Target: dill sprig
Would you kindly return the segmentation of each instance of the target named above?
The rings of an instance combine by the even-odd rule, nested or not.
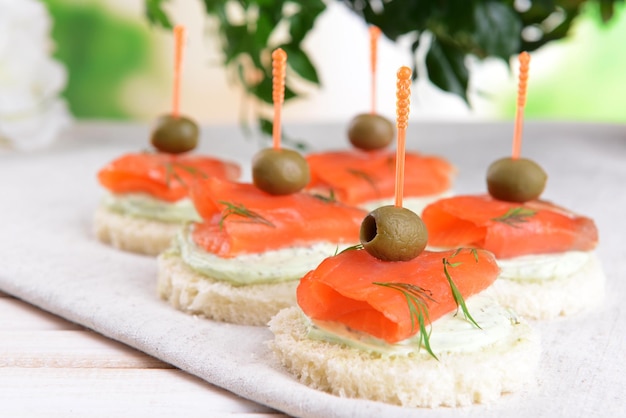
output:
[[[173,169],[172,165],[170,163],[166,163],[165,166],[166,173],[165,174],[165,179],[166,185],[169,189],[171,186],[172,177],[173,177],[180,183],[184,186],[186,186],[184,182],[180,177]]]
[[[469,250],[473,255],[476,263],[480,262],[479,261],[479,256],[478,252],[476,248],[470,248]]]
[[[341,254],[348,251],[356,250],[360,250],[364,249],[364,248],[363,244],[357,244],[346,248],[339,252],[338,251],[338,246],[336,249],[335,255]]]
[[[199,176],[204,179],[208,178],[209,177],[207,174],[195,167],[187,165],[177,162],[172,162],[170,163],[174,168],[179,168],[189,173],[194,176]]]
[[[457,306],[457,312],[459,307],[461,308],[464,314],[465,318],[478,328],[482,329],[470,314],[463,297],[461,293],[452,279],[450,274],[448,270],[448,267],[454,268],[462,264],[462,262],[450,263],[448,258],[443,258],[443,270],[451,290],[454,300]],[[478,264],[478,252],[474,249],[469,249],[474,255],[475,260]],[[462,249],[460,248],[452,254],[449,258],[456,256]]]
[[[510,209],[503,215],[499,217],[494,218],[490,219],[492,220],[503,223],[513,227],[518,228],[518,224],[527,222],[528,218],[536,214],[534,210],[522,207],[516,207]]]
[[[248,209],[242,204],[235,204],[230,202],[224,201],[219,201],[217,202],[226,206],[226,208],[223,212],[218,224],[222,229],[224,220],[230,216],[234,215],[243,217],[249,219],[249,221],[241,221],[239,222],[260,223],[275,228],[275,225],[271,222],[257,213],[252,211]]]
[[[413,284],[398,282],[373,282],[374,285],[386,287],[400,292],[405,297],[410,314],[411,322],[411,330],[415,330],[415,321],[419,326],[419,339],[420,345],[423,345],[427,352],[433,357],[438,360],[430,345],[430,337],[432,330],[432,326],[430,322],[428,307],[426,303],[426,299],[435,302],[430,291]],[[426,322],[429,326],[427,330]]]
[[[370,175],[363,171],[354,169],[347,169],[348,172],[353,175],[357,177],[365,180],[372,188],[378,194],[379,194],[379,190],[376,183],[372,177]]]
[[[333,203],[337,202],[334,191],[334,189],[330,189],[329,191],[329,195],[327,196],[321,194],[315,193],[317,194],[312,194],[312,196],[324,202],[329,203]]]
[[[471,248],[459,247],[451,254],[449,258],[452,258],[459,254],[462,251],[466,249],[470,251],[474,257],[475,260],[478,264],[479,260],[479,257],[478,252],[476,248]]]
[[[175,168],[178,168],[187,172],[194,177],[200,176],[201,178],[205,179],[209,177],[207,174],[200,170],[195,167],[176,162],[166,162],[165,164],[166,174],[165,179],[168,189],[171,185],[172,178],[179,182],[183,187],[187,188],[188,186],[182,177],[176,172]]]

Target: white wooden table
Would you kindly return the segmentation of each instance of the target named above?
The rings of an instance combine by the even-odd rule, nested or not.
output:
[[[0,292],[0,417],[50,417],[139,416],[162,417],[180,416],[189,417],[243,416],[257,418],[286,416],[268,408],[237,396],[143,353],[46,312],[4,293]]]

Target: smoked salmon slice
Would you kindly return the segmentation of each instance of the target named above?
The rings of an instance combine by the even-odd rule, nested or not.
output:
[[[102,186],[114,193],[146,193],[156,198],[169,202],[174,202],[188,196],[191,184],[199,178],[216,177],[234,180],[240,176],[240,168],[236,164],[205,156],[193,155],[184,155],[180,156],[163,153],[146,153],[127,154],[116,159],[99,171],[98,179]]]
[[[524,255],[553,253],[573,250],[588,251],[596,247],[598,240],[598,233],[595,223],[589,218],[575,214],[565,209],[544,201],[531,201],[522,204],[497,200],[487,195],[459,196],[442,199],[427,206],[422,214],[422,218],[428,230],[428,246],[448,248],[462,246],[469,246],[485,249],[492,252],[498,258],[505,259]]]
[[[349,150],[311,154],[306,157],[311,171],[311,180],[306,190],[326,195],[334,194],[337,200],[350,205],[360,205],[368,201],[393,198],[395,190],[395,170],[396,152],[387,150],[373,151]],[[404,197],[419,197],[440,194],[450,189],[455,170],[451,164],[442,158],[421,155],[416,153],[406,153],[404,193]]]
[[[366,214],[363,210],[303,193],[275,196],[263,192],[252,184],[229,182],[214,177],[196,182],[191,195],[196,209],[205,222],[194,225],[193,240],[205,250],[225,258],[250,253],[262,253],[267,251],[296,246],[307,246],[317,242],[347,243],[352,244],[358,242],[361,223]]]
[[[495,281],[499,270],[493,255],[483,250],[460,249],[441,252],[425,251],[411,261],[388,262],[377,259],[364,250],[348,250],[325,260],[314,270],[306,274],[301,280],[297,290],[297,301],[304,313],[313,320],[338,322],[354,330],[361,331],[390,343],[398,342],[410,337],[418,332],[417,322],[409,306],[408,298],[402,289],[421,289],[427,294],[422,298],[427,308],[429,323],[458,308],[443,268],[447,260],[447,271],[464,299],[485,289]]]

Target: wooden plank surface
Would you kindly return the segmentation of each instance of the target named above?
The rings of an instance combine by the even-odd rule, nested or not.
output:
[[[197,417],[244,416],[257,418],[266,417],[279,418],[285,415],[237,396],[203,381],[159,360],[32,306],[0,291],[0,403],[3,416],[38,417],[64,417],[79,416],[102,417],[114,416],[151,417],[169,417],[174,416]]]

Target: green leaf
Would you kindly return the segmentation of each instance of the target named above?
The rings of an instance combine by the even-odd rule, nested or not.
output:
[[[247,35],[254,41],[253,43],[258,50],[262,50],[267,47],[268,41],[272,32],[278,23],[267,14],[263,13],[263,9],[261,9],[257,21],[256,19],[255,32]]]
[[[301,152],[305,152],[309,149],[309,145],[303,141],[291,137],[287,135],[284,129],[282,131],[282,143],[291,147]],[[259,126],[261,133],[266,135],[267,137],[271,138],[273,134],[273,121],[263,117],[259,116],[258,118]]]
[[[555,12],[556,5],[554,0],[536,0],[531,2],[530,7],[524,12],[519,15],[521,18],[524,26],[532,25],[533,24],[537,24],[545,20],[550,15]]]
[[[306,0],[298,2],[301,10],[286,19],[289,24],[289,32],[291,39],[291,43],[298,45],[302,42],[313,27],[318,16],[325,10],[326,6],[324,2],[320,0]]]
[[[309,81],[317,85],[320,85],[320,81],[316,69],[306,53],[298,47],[293,45],[283,45],[282,47],[287,54],[288,58],[287,62],[290,68],[296,72],[300,76],[304,79]]]
[[[426,67],[428,72],[428,76],[432,83],[445,91],[451,92],[458,95],[468,103],[466,91],[467,91],[469,76],[468,70],[464,63],[465,53],[453,45],[440,42],[436,37],[433,37],[426,58]]]
[[[544,30],[543,36],[540,40],[527,41],[521,38],[520,51],[533,51],[552,41],[561,39],[567,36],[571,28],[574,19],[579,15],[581,2],[580,0],[571,2],[562,0],[541,0],[537,1],[533,1],[530,9],[519,15],[521,19],[523,27],[533,26]],[[542,27],[542,23],[551,15],[556,12],[564,15],[563,21],[551,30],[546,30]]]
[[[270,136],[273,134],[273,122],[270,120],[265,118],[259,117],[258,122],[259,120],[259,127],[262,133],[263,133]]]
[[[251,89],[254,95],[266,103],[273,104],[272,95],[272,91],[273,87],[272,80],[271,76],[268,75],[258,84]],[[284,100],[287,101],[298,96],[298,94],[294,91],[287,85],[285,88],[285,93]]]
[[[473,39],[479,49],[476,54],[482,58],[489,56],[499,57],[508,62],[509,57],[519,51],[520,43],[521,22],[511,7],[497,2],[489,1],[477,3],[474,9],[474,13],[475,33]]]
[[[145,7],[146,7],[145,12],[148,19],[151,23],[172,30],[173,26],[167,14],[163,9],[163,4],[169,0],[146,0]]]
[[[431,2],[414,0],[409,1],[405,0],[390,0],[377,3],[383,9],[380,13],[372,7],[372,2],[367,2],[360,0],[345,0],[344,3],[352,10],[364,19],[366,23],[378,26],[388,39],[395,41],[401,36],[415,31],[420,32],[426,29],[428,19],[432,17],[432,11],[434,7]]]
[[[225,65],[229,64],[241,54],[249,54],[251,47],[246,25],[231,25],[223,28],[223,33],[226,38],[231,40],[223,46],[223,52],[225,56]]]
[[[222,0],[204,0],[205,8],[207,14],[217,14],[218,10],[224,8],[224,4],[223,6],[224,1]]]
[[[602,21],[606,23],[607,22],[613,17],[614,13],[614,1],[612,0],[599,0],[600,13],[602,18]]]

